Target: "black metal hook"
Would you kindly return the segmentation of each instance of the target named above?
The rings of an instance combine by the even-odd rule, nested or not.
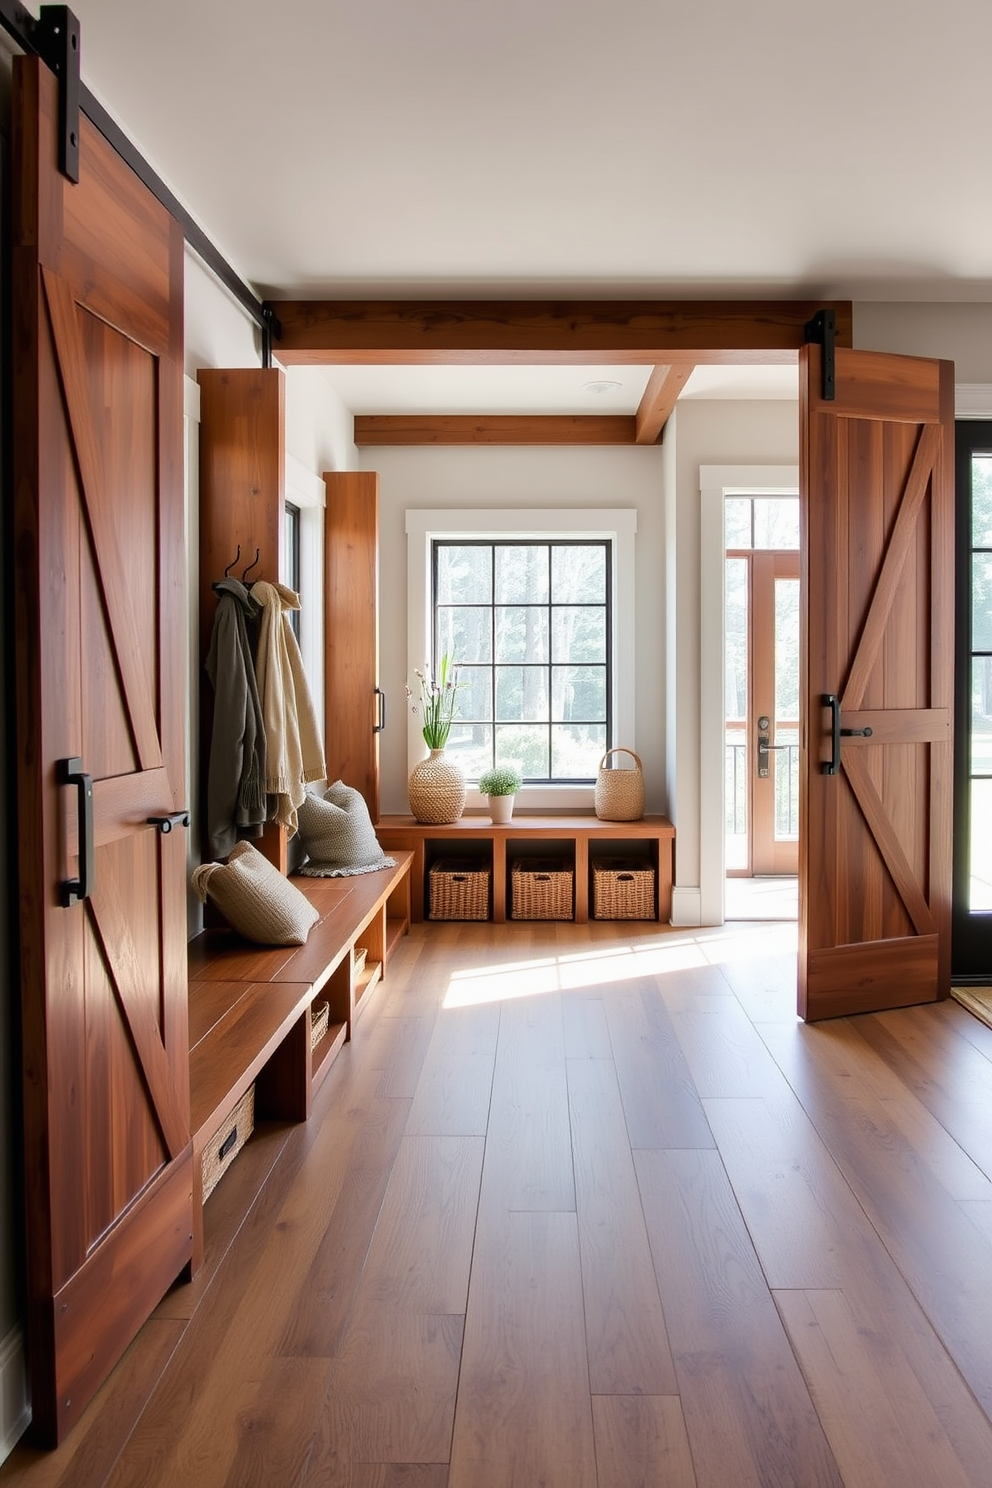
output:
[[[240,543],[239,542],[235,558],[227,567],[224,572],[224,579],[229,578],[231,570],[240,559],[241,553]]]
[[[256,551],[254,559],[243,572],[242,577],[242,582],[247,583],[248,579],[248,575],[252,569],[259,563],[260,555],[260,549],[256,547]]]

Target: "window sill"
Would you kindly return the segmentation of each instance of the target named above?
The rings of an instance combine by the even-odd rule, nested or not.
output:
[[[524,785],[516,795],[514,808],[524,811],[543,811],[550,812],[591,809],[594,803],[594,784],[590,783],[574,785]],[[480,793],[474,784],[469,784],[466,793],[465,810],[470,811],[487,810],[489,798]]]

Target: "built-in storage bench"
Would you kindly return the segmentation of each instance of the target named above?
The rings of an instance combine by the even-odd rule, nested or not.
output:
[[[631,822],[607,822],[590,813],[562,815],[516,813],[508,824],[494,824],[486,814],[469,813],[453,823],[441,826],[418,823],[412,816],[386,815],[379,818],[376,834],[385,851],[409,850],[413,855],[411,875],[411,905],[414,922],[425,918],[425,885],[430,864],[440,858],[452,859],[478,857],[492,868],[492,920],[504,924],[509,918],[509,880],[514,860],[528,855],[546,858],[561,855],[574,870],[574,920],[580,924],[589,921],[591,901],[591,857],[646,856],[655,869],[656,917],[663,922],[670,919],[675,828],[667,817],[653,814]]]
[[[208,929],[189,944],[190,1105],[194,1163],[193,1234],[193,1271],[203,1259],[203,1233],[201,1167],[204,1145],[217,1134],[254,1081],[257,1117],[301,1122],[309,1118],[313,1095],[346,1041],[386,968],[391,951],[409,927],[411,916],[410,874],[413,854],[396,852],[397,867],[351,877],[328,879],[294,878],[321,915],[302,947],[262,947],[249,943],[230,930]],[[326,1001],[330,1009],[327,1031],[311,1049],[311,1007]]]

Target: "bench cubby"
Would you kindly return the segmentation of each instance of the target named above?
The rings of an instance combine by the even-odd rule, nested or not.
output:
[[[385,972],[392,949],[409,928],[411,917],[410,886],[411,852],[397,852],[395,867],[352,877],[332,879],[294,878],[321,915],[303,946],[267,947],[250,944],[230,929],[208,929],[189,943],[190,1106],[193,1147],[193,1271],[203,1258],[202,1156],[205,1145],[229,1119],[249,1087],[254,1083],[256,1120],[306,1121],[310,1114],[313,1096],[354,1029]],[[311,1005],[326,1001],[329,1005],[328,1029],[315,1047],[311,1047]]]

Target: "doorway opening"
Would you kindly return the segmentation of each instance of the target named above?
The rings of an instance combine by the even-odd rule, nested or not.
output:
[[[725,584],[724,622],[725,770],[725,909],[727,919],[796,919],[798,908],[799,707],[799,496],[782,493],[729,494],[724,503]]]

